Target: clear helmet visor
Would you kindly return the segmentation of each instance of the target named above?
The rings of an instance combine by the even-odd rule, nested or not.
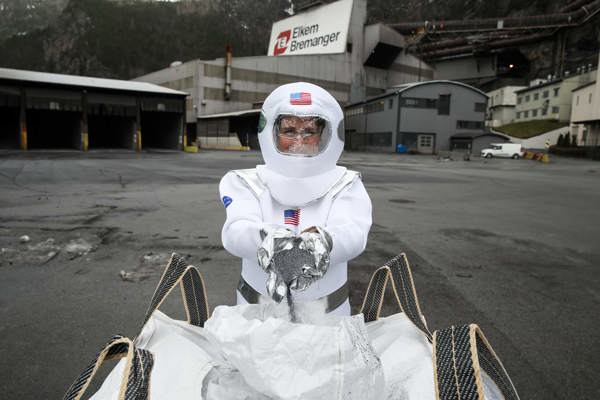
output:
[[[320,154],[327,146],[331,138],[331,125],[325,118],[318,116],[304,116],[290,115],[282,114],[276,119],[273,130],[275,146],[278,152],[285,155],[300,156],[314,156]]]

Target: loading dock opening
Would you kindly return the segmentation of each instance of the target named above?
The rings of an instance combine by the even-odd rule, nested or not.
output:
[[[186,144],[188,145],[192,145],[193,143],[197,143],[197,123],[187,123],[186,126],[186,133],[185,131],[186,137]]]
[[[200,116],[198,119],[197,132],[197,140],[201,148],[238,149],[242,146],[246,146],[258,150],[259,148],[258,135],[257,131],[260,109],[245,110],[227,113]]]
[[[20,144],[19,131],[19,123],[20,111],[18,107],[4,107],[0,106],[0,148],[5,149],[18,149]]]
[[[92,92],[87,94],[85,98],[87,117],[87,128],[89,149],[104,148],[135,149],[135,141],[137,106],[136,97],[133,95],[120,95],[105,93]]]
[[[179,134],[182,123],[180,114],[167,112],[141,112],[142,149],[158,148],[180,150],[179,139]]]
[[[0,148],[9,149],[17,149],[20,145],[19,127],[20,117],[20,103],[19,90],[15,88],[4,87],[0,87]]]
[[[27,110],[28,147],[32,149],[80,149],[81,137],[81,112],[46,110]]]
[[[259,118],[259,113],[246,115],[231,118],[230,125],[230,130],[237,133],[237,134],[242,146],[247,146],[254,150],[260,150],[259,146],[257,129]]]
[[[180,150],[182,146],[184,122],[183,119],[184,111],[183,102],[175,99],[157,98],[146,98],[141,101],[141,111],[140,116],[141,124],[142,148],[147,149],[156,148]]]
[[[122,116],[108,116],[88,115],[88,131],[89,149],[108,148],[113,148],[134,149],[135,118]]]
[[[28,147],[34,149],[81,149],[81,120],[82,113],[81,91],[56,90],[43,88],[27,88],[26,93],[26,114]]]

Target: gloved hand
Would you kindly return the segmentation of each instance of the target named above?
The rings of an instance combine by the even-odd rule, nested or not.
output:
[[[266,226],[261,232],[262,243],[258,250],[258,262],[262,269],[269,274],[266,284],[267,292],[275,302],[280,302],[286,296],[289,289],[301,291],[305,290],[315,281],[321,278],[327,271],[330,261],[329,257],[332,247],[332,240],[330,234],[324,229],[320,227],[314,227],[302,233],[296,237],[288,228],[277,226]]]
[[[278,303],[286,296],[288,288],[286,283],[283,278],[274,267],[273,260],[275,256],[283,251],[288,251],[293,248],[296,238],[293,232],[285,227],[277,226],[265,226],[260,233],[263,240],[257,252],[258,262],[262,269],[269,274],[266,284],[267,293]]]
[[[302,273],[295,279],[291,282],[290,287],[291,289],[302,291],[309,287],[313,282],[323,277],[327,271],[330,263],[330,254],[333,244],[331,236],[323,227],[313,227],[312,229],[302,232],[299,237],[300,241],[299,245],[299,249],[308,253],[312,256],[313,264],[305,263],[302,267]]]

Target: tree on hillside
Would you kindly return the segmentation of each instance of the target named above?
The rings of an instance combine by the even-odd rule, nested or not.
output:
[[[35,30],[41,29],[47,26],[56,19],[66,4],[68,0],[0,0],[0,42],[5,40],[14,35],[26,35]]]
[[[43,41],[44,59],[48,71],[79,75],[110,76],[110,71],[99,60],[89,39],[93,27],[93,23],[85,8],[81,6],[84,1],[71,1],[58,20],[56,25],[49,30],[47,38]]]

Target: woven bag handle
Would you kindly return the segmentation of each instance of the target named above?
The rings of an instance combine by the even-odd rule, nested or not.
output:
[[[505,368],[478,326],[474,324],[454,326],[433,332],[433,352],[434,378],[436,390],[436,399],[441,400],[485,400],[481,371],[483,369],[494,382],[506,400],[520,400],[516,390]]]
[[[144,326],[151,316],[160,306],[164,300],[179,283],[180,286],[188,323],[200,327],[202,327],[209,316],[209,309],[203,277],[195,266],[187,264],[184,259],[175,253],[173,253],[169,262],[162,275],[153,295],[148,309],[143,320],[142,327]]]
[[[77,400],[81,399],[101,365],[107,360],[115,359],[126,358],[126,367],[123,375],[119,392],[118,400],[147,400],[149,397],[149,390],[150,376],[154,362],[152,354],[146,350],[136,348],[132,341],[129,338],[118,335],[113,337],[95,357],[78,377],[70,387],[63,398],[63,400]]]
[[[365,295],[361,309],[366,323],[377,320],[380,316],[382,306],[388,281],[391,280],[393,292],[401,311],[410,319],[412,323],[424,333],[431,342],[432,335],[423,319],[409,263],[405,253],[403,253],[388,261],[373,274]]]

